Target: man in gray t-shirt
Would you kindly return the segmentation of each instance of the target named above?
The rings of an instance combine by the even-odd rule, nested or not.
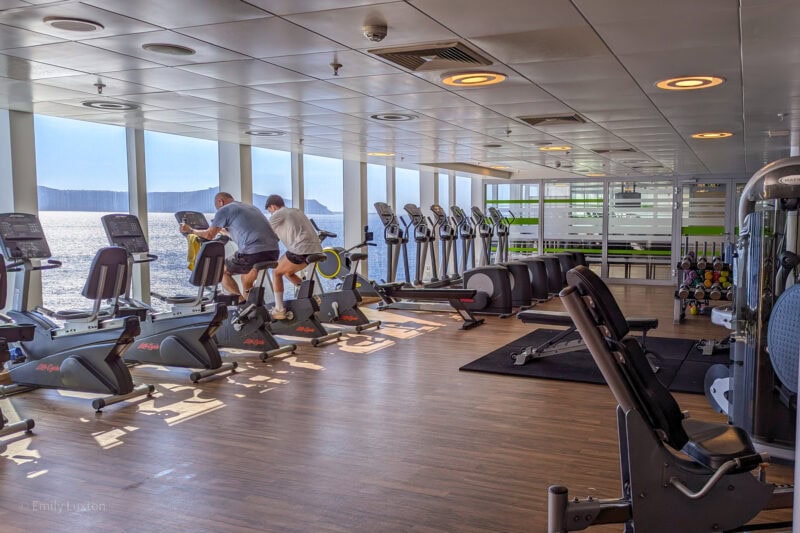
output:
[[[308,266],[306,259],[311,254],[321,253],[322,249],[320,240],[315,229],[306,215],[299,209],[286,207],[283,198],[278,195],[270,195],[267,199],[265,207],[270,214],[269,222],[287,249],[286,253],[279,259],[279,263],[273,274],[274,282],[275,307],[271,315],[274,320],[281,320],[287,317],[283,302],[284,276],[297,287],[302,282],[297,273]]]
[[[206,240],[211,240],[219,233],[224,230],[238,247],[238,251],[232,256],[226,259],[226,267],[223,277],[222,284],[227,292],[238,295],[244,299],[254,283],[258,273],[252,268],[256,263],[277,260],[279,256],[278,238],[265,216],[257,207],[236,201],[230,193],[220,192],[215,197],[215,207],[217,211],[207,230],[195,230],[184,224],[180,227],[181,233],[192,233]],[[242,287],[244,296],[240,293],[238,285],[232,276],[238,274],[242,275]]]

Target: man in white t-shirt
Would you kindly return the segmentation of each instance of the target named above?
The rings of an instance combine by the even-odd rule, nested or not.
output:
[[[281,320],[287,318],[283,300],[284,285],[283,280],[284,276],[297,287],[303,281],[296,273],[308,266],[306,259],[309,255],[321,253],[322,249],[320,240],[314,227],[306,215],[299,209],[286,207],[283,198],[278,195],[270,195],[267,199],[265,207],[270,214],[270,224],[280,240],[286,248],[286,253],[280,257],[278,266],[274,271],[274,281],[275,307],[272,312],[272,319]]]

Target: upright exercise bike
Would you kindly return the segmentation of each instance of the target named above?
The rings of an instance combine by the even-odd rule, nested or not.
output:
[[[265,262],[254,265],[259,275],[245,302],[240,304],[238,296],[231,297],[218,293],[215,298],[218,303],[227,307],[228,319],[223,321],[214,337],[219,348],[231,348],[259,352],[260,360],[265,361],[269,358],[288,353],[294,353],[297,347],[295,344],[279,344],[270,330],[270,317],[265,305],[263,279],[267,269],[276,267],[278,262]],[[203,213],[192,211],[181,211],[175,214],[177,221],[188,224],[192,229],[204,230],[209,228],[208,221]],[[222,242],[224,239],[214,239]]]
[[[143,302],[134,299],[130,294],[130,275],[126,287],[126,292],[117,311],[119,315],[138,313],[141,324],[141,331],[132,347],[125,354],[126,362],[137,364],[153,364],[175,367],[204,369],[190,373],[192,383],[223,372],[233,371],[238,366],[236,362],[223,363],[214,336],[227,317],[227,308],[205,297],[204,292],[208,287],[216,288],[221,281],[224,265],[224,245],[218,242],[207,242],[202,245],[195,261],[195,267],[188,282],[198,288],[195,295],[162,296],[151,291],[151,295],[170,305],[169,311],[158,312]],[[138,218],[130,214],[109,214],[101,218],[109,243],[125,249],[128,256],[129,272],[135,264],[147,263],[157,260],[157,256],[151,254]]]
[[[373,328],[380,328],[381,321],[372,321],[360,310],[359,305],[362,300],[360,290],[357,286],[359,274],[358,269],[360,262],[368,257],[368,253],[356,252],[346,252],[344,257],[351,269],[339,287],[334,291],[324,291],[318,278],[320,266],[324,261],[316,264],[316,268],[312,269],[311,273],[315,289],[315,295],[319,297],[318,301],[319,309],[317,316],[323,324],[352,327],[358,332]],[[312,219],[313,225],[317,231],[321,243],[327,238],[337,238],[336,234],[318,228],[316,224]]]
[[[82,295],[95,302],[90,311],[50,311],[42,307],[32,310],[28,306],[31,273],[60,267],[61,263],[52,259],[44,233],[38,218],[34,214],[9,213],[0,215],[0,248],[9,261],[10,271],[24,271],[21,289],[15,296],[9,318],[18,323],[31,323],[35,326],[33,339],[20,341],[23,357],[16,359],[9,366],[9,376],[15,384],[2,387],[1,392],[9,394],[41,387],[110,395],[93,401],[92,405],[95,410],[132,398],[152,393],[156,389],[151,385],[134,385],[130,372],[122,358],[140,331],[138,317],[113,317],[113,311],[101,311],[101,302],[110,299],[115,303],[125,291],[128,264],[125,249],[110,246],[99,250],[95,256]],[[50,317],[64,322],[63,327],[52,321]]]
[[[6,364],[11,358],[9,343],[33,340],[35,328],[34,324],[16,324],[7,316],[0,313],[0,364]],[[30,432],[36,425],[32,419],[24,419],[10,424],[0,410],[0,437],[22,432]],[[0,255],[0,304],[5,305],[7,294],[7,275],[4,258]]]

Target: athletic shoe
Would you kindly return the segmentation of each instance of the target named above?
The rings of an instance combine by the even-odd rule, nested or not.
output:
[[[287,316],[287,314],[286,310],[282,309],[273,308],[270,313],[270,316],[272,320],[278,321],[282,320],[286,320]]]

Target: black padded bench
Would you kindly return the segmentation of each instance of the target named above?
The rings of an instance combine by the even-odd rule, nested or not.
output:
[[[522,322],[567,327],[568,329],[559,332],[539,346],[530,346],[518,353],[512,354],[515,365],[524,365],[536,359],[586,349],[586,346],[582,339],[568,340],[562,340],[576,332],[576,327],[568,312],[536,310],[526,310],[518,312],[517,316]],[[658,370],[657,362],[658,356],[654,352],[647,350],[646,343],[647,332],[658,327],[658,319],[646,317],[626,318],[629,331],[641,332],[641,339],[640,343],[647,355],[654,372]]]

